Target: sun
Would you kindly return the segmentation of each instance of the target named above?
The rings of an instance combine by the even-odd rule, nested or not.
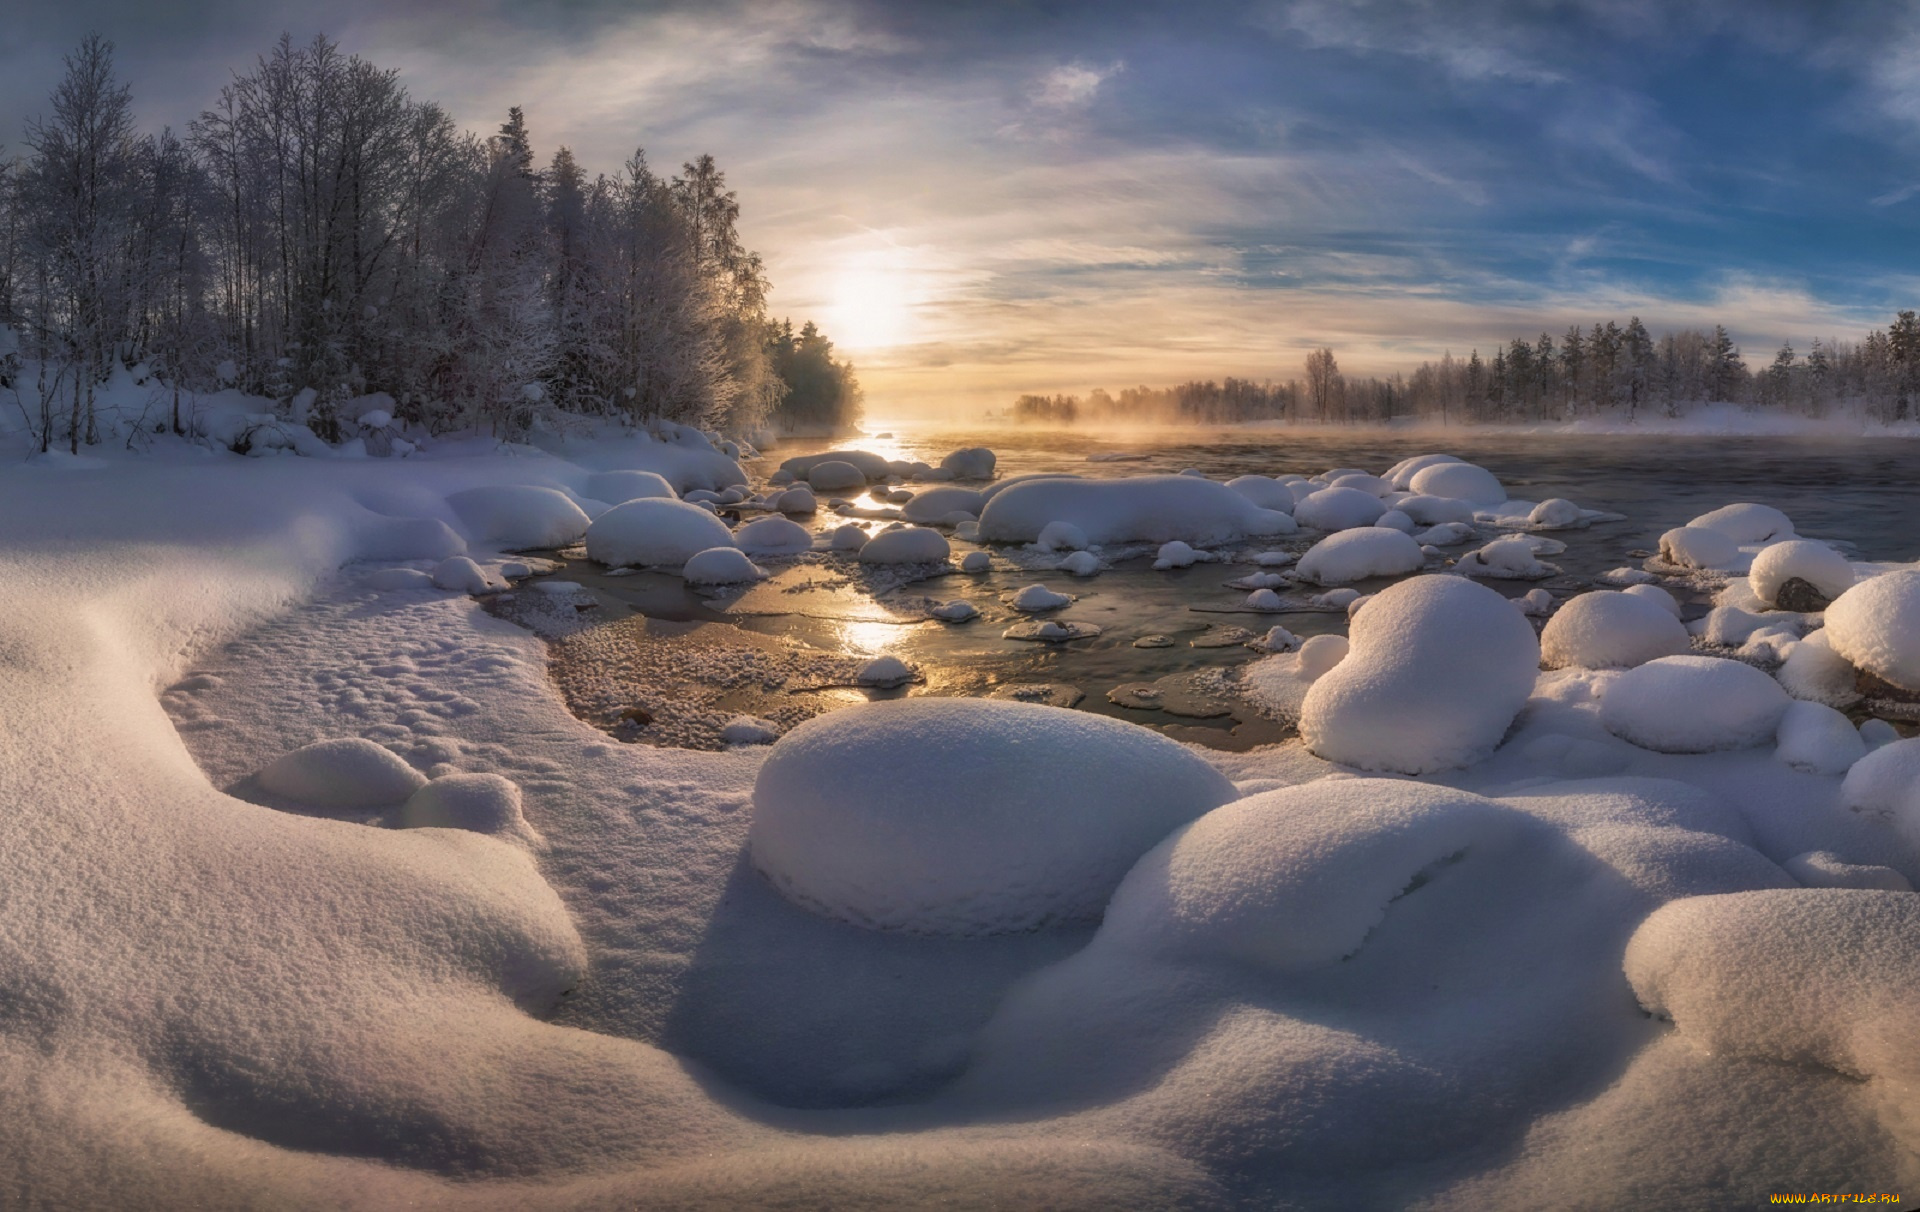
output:
[[[861,267],[842,272],[834,282],[825,330],[828,337],[840,348],[857,351],[886,349],[904,343],[910,331],[914,301],[907,275],[901,271],[874,267]]]

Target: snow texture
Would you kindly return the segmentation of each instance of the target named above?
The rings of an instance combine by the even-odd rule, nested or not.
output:
[[[584,487],[585,496],[616,506],[631,500],[649,498],[673,498],[679,495],[665,477],[656,472],[630,469],[598,472],[587,477]]]
[[[389,750],[369,740],[355,737],[318,741],[285,754],[259,772],[258,782],[264,790],[314,808],[357,809],[375,808],[404,801],[427,782],[426,778]]]
[[[733,540],[740,550],[751,555],[793,555],[811,551],[813,544],[813,534],[804,527],[784,517],[766,516],[747,523],[734,533]]]
[[[1686,525],[1691,528],[1714,530],[1725,535],[1737,545],[1762,544],[1795,537],[1793,522],[1783,513],[1770,506],[1752,503],[1738,503],[1725,506],[1695,518]]]
[[[1607,685],[1600,720],[1611,733],[1638,746],[1664,753],[1700,753],[1757,746],[1772,741],[1791,700],[1775,681],[1754,667],[1738,661],[1702,656],[1667,656],[1627,670]]]
[[[1683,654],[1690,649],[1689,637],[1676,612],[1645,596],[1619,591],[1598,590],[1574,597],[1559,608],[1547,622],[1540,635],[1542,661],[1550,668],[1577,667],[1591,669],[1628,668],[1662,657]]]
[[[858,558],[862,563],[891,565],[904,564],[939,563],[946,561],[951,551],[950,542],[936,530],[920,528],[906,528],[883,532],[869,540],[859,549]]]
[[[574,501],[555,489],[535,486],[483,486],[451,494],[447,499],[474,543],[501,550],[560,548],[580,540],[589,526],[589,518]]]
[[[1811,585],[1829,604],[1853,586],[1855,579],[1852,567],[1846,558],[1826,544],[1814,540],[1794,539],[1773,544],[1760,551],[1754,558],[1748,574],[1749,587],[1756,598],[1770,606],[1781,606],[1780,592],[1789,580],[1798,579]]]
[[[1822,775],[1842,775],[1866,754],[1866,745],[1856,728],[1846,716],[1829,706],[1809,701],[1790,702],[1780,720],[1776,736],[1775,758],[1791,766]]]
[[[653,566],[679,568],[695,555],[711,548],[736,545],[728,527],[712,514],[684,501],[654,498],[644,498],[622,503],[596,518],[585,533],[587,557],[608,566]]]
[[[699,552],[687,559],[681,574],[690,585],[726,585],[757,581],[765,578],[768,574],[753,563],[746,553],[734,547],[716,547]]]
[[[1418,571],[1426,562],[1419,545],[1399,531],[1375,527],[1357,527],[1332,534],[1321,540],[1299,559],[1296,570],[1303,580],[1325,586],[1341,585],[1366,578],[1396,576]]]
[[[1739,564],[1741,556],[1737,542],[1721,530],[1689,526],[1669,530],[1661,535],[1658,546],[1659,558],[1666,563],[1682,568],[1704,570],[1732,570]]]
[[[1825,633],[1833,651],[1856,667],[1907,691],[1920,690],[1920,571],[1904,570],[1877,575],[1846,590],[1827,608]]]
[[[1388,509],[1378,496],[1355,488],[1324,487],[1310,493],[1297,500],[1292,516],[1301,527],[1331,532],[1373,526]]]
[[[1508,500],[1508,493],[1492,473],[1477,465],[1463,462],[1432,463],[1416,472],[1408,482],[1408,489],[1415,494],[1462,500],[1483,507],[1496,506]]]

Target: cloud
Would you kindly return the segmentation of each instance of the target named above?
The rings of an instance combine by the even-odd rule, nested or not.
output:
[[[1126,69],[1124,61],[1117,60],[1102,68],[1075,62],[1055,66],[1041,76],[1032,93],[1032,100],[1039,106],[1056,109],[1077,108],[1090,103],[1105,82]]]

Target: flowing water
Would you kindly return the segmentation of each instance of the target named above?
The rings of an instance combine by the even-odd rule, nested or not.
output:
[[[780,705],[806,703],[782,722],[855,701],[908,694],[1015,696],[1063,703],[1152,726],[1180,738],[1233,749],[1279,740],[1287,731],[1221,688],[1219,675],[1261,655],[1240,642],[1278,622],[1300,636],[1346,630],[1344,613],[1231,614],[1247,594],[1224,583],[1259,570],[1246,562],[1153,572],[1151,552],[1122,560],[1092,579],[1012,566],[1004,553],[982,577],[953,573],[883,592],[801,563],[747,593],[717,600],[691,593],[676,577],[652,574],[611,577],[578,559],[555,575],[583,583],[610,622],[637,613],[650,622],[622,643],[677,645],[652,671],[685,670],[681,691],[696,694],[703,675],[698,645],[771,641],[836,659],[891,654],[921,669],[925,681],[893,692],[833,686],[830,673],[712,697],[719,709],[779,718]],[[997,452],[999,477],[1061,470],[1099,479],[1197,469],[1217,481],[1245,474],[1315,474],[1338,466],[1379,472],[1408,456],[1440,450],[1486,466],[1517,499],[1562,498],[1626,518],[1551,535],[1568,549],[1545,557],[1562,571],[1544,582],[1486,581],[1510,596],[1541,586],[1562,599],[1587,587],[1601,572],[1639,563],[1664,531],[1725,503],[1754,500],[1786,511],[1802,535],[1836,540],[1858,560],[1913,560],[1920,553],[1920,443],[1896,439],[1796,440],[1769,438],[1475,433],[1421,434],[1160,430],[1115,434],[1096,431],[928,429],[839,442],[889,458],[932,462],[961,447],[986,446]],[[1006,625],[1022,618],[999,601],[1002,595],[1037,581],[1078,598],[1056,617],[1103,628],[1100,636],[1061,645],[1002,638]],[[984,616],[959,626],[926,619],[926,599],[974,602]],[[786,458],[833,448],[835,444],[790,442],[747,468],[759,483]],[[1306,537],[1251,543],[1241,549],[1304,551],[1312,541]],[[1117,688],[1157,682],[1160,707],[1143,710],[1139,696]],[[1499,535],[1484,526],[1480,539],[1446,550],[1456,557]],[[1133,641],[1148,634],[1169,637],[1172,646],[1140,648]],[[1681,594],[1691,617],[1707,609],[1705,596]],[[843,523],[822,503],[815,530]],[[636,726],[627,739],[662,741]],[[1363,581],[1353,587],[1369,593],[1389,582]],[[955,541],[954,561],[970,546]]]

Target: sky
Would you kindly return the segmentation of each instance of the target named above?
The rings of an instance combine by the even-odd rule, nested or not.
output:
[[[1296,378],[1309,349],[1331,347],[1348,373],[1404,372],[1426,359],[1638,313],[1653,331],[1725,323],[1757,364],[1788,340],[1803,353],[1814,337],[1857,338],[1920,295],[1920,4],[1693,0],[1248,0],[1244,2],[824,0],[681,4],[578,0],[328,0],[20,0],[0,27],[0,139],[11,147],[62,71],[60,57],[92,29],[110,37],[144,123],[183,127],[284,31],[303,41],[323,32],[483,133],[523,105],[541,159],[566,143],[590,169],[611,171],[639,145],[659,169],[711,152],[740,198],[742,235],[767,263],[775,314],[817,320],[856,365],[874,414],[1004,408],[1015,395],[1223,377]]]

